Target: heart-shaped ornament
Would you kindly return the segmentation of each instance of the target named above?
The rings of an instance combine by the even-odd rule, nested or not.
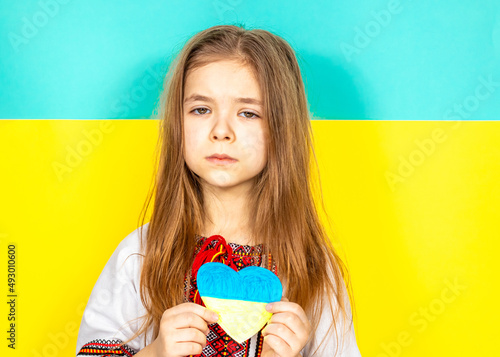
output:
[[[216,262],[202,264],[197,274],[197,285],[200,296],[207,308],[219,314],[218,324],[237,342],[241,344],[259,331],[268,322],[272,315],[264,308],[268,303],[280,301],[282,296],[282,285],[278,277],[271,271],[262,267],[252,266],[244,268],[237,272],[227,265]]]

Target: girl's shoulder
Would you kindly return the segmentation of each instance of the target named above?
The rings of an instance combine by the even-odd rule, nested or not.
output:
[[[143,255],[143,246],[142,242],[145,243],[149,222],[135,229],[122,239],[118,245],[112,255],[117,255],[122,257],[126,255],[136,254]]]

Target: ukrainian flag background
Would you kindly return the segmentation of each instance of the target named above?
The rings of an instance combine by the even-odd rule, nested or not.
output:
[[[325,202],[352,275],[358,345],[363,356],[497,356],[498,307],[500,166],[500,3],[496,0],[433,1],[429,0],[294,1],[228,0],[173,2],[39,0],[0,3],[0,209],[0,297],[4,302],[0,312],[0,351],[2,356],[74,356],[79,325],[88,297],[102,269],[120,241],[138,226],[138,217],[150,185],[158,123],[154,111],[166,69],[172,57],[190,36],[212,25],[236,23],[268,29],[288,40],[300,57],[314,119],[313,126]],[[15,311],[16,349],[9,347],[8,245],[16,245]]]

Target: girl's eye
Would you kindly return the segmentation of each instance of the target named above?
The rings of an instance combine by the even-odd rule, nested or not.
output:
[[[241,112],[245,114],[250,114],[254,116],[250,116],[250,117],[246,115],[245,116],[244,114],[245,118],[251,119],[258,118],[259,116],[252,112]]]
[[[245,111],[246,112],[241,112],[243,113],[245,118],[250,119],[258,118],[259,116],[253,112]],[[197,115],[202,115],[206,114],[207,113],[205,112],[210,110],[208,108],[200,107],[192,110],[192,112],[194,112],[198,111],[197,113]],[[247,116],[246,114],[251,114],[251,116]],[[201,114],[199,111],[202,111]]]
[[[209,110],[208,108],[200,107],[198,108],[193,109],[192,113],[193,112],[194,112],[198,110],[203,110],[201,111],[205,110]],[[202,115],[206,113],[198,113],[198,115]]]

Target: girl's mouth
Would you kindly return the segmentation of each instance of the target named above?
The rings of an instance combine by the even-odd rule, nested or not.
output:
[[[214,157],[208,157],[207,159],[208,161],[217,165],[229,165],[234,163],[238,161],[239,160],[234,159],[230,159],[226,158],[221,159]]]

